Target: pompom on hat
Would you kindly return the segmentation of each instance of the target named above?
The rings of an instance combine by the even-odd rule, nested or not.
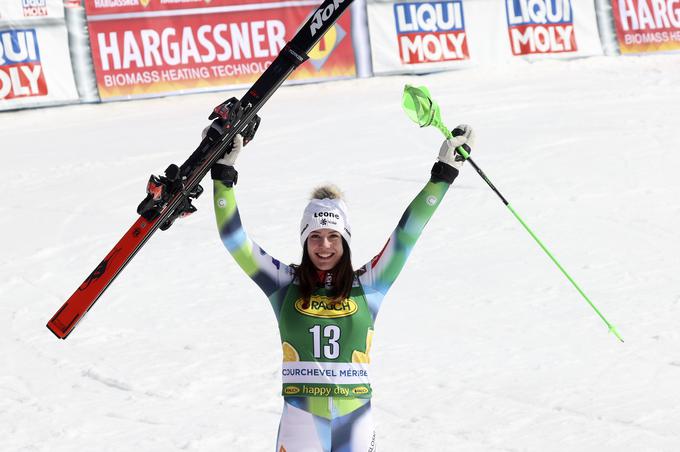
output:
[[[332,185],[328,185],[316,188],[313,192],[311,200],[304,210],[300,226],[300,236],[301,244],[304,246],[309,235],[314,231],[321,229],[330,229],[339,232],[349,246],[351,239],[351,229],[349,224],[348,211],[347,206],[344,201],[340,190],[336,187]]]

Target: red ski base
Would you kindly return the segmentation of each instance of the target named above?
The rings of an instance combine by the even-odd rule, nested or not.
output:
[[[65,324],[63,322],[68,320],[63,313],[68,307],[68,302],[62,306],[62,307],[47,324],[47,328],[59,338],[64,340],[72,330],[74,326],[84,314],[73,312],[71,313],[72,318]],[[73,311],[73,309],[69,310]]]
[[[155,222],[159,220],[149,221],[140,216],[139,218],[125,234],[104,259],[57,312],[47,324],[47,328],[59,338],[64,339],[68,336],[78,323],[149,237],[154,230]]]

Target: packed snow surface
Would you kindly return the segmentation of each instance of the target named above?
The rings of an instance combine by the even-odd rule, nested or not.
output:
[[[379,451],[680,451],[680,93],[680,57],[670,55],[525,63],[413,77],[385,77],[281,88],[263,109],[261,130],[240,156],[237,195],[244,225],[253,239],[284,262],[299,262],[298,224],[309,193],[316,184],[332,181],[344,189],[351,211],[353,261],[357,267],[378,253],[410,200],[427,181],[442,138],[437,129],[418,129],[399,108],[403,84],[428,85],[448,125],[471,123],[477,131],[473,158],[625,339],[621,344],[552,263],[469,164],[464,169],[426,229],[380,312],[372,352],[373,401]],[[266,298],[226,253],[216,231],[209,178],[195,215],[154,236],[65,341],[58,340],[43,326],[133,223],[149,174],[162,172],[169,163],[182,163],[195,148],[211,108],[235,92],[12,112],[0,114],[2,173],[0,215],[0,434],[3,451],[75,452],[273,451],[282,402],[279,396],[281,349],[274,317]]]

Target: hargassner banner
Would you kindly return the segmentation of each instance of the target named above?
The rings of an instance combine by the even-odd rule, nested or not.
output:
[[[622,54],[654,52],[680,51],[680,0],[612,0],[614,20],[619,48]]]
[[[71,64],[62,0],[2,0],[0,4],[0,110],[74,102],[78,100]]]
[[[101,99],[113,99],[154,96],[176,92],[189,92],[250,85],[262,74],[307,17],[322,1],[307,1],[267,2],[251,0],[87,0],[86,6],[93,60]],[[327,33],[310,53],[310,59],[295,71],[289,79],[298,81],[354,77],[356,73],[355,58],[351,40],[351,16],[348,10]]]
[[[492,63],[519,57],[532,59],[549,57],[554,58],[578,57],[602,54],[594,6],[590,0],[446,0],[442,1],[368,2],[368,14],[374,73],[427,72],[482,63]]]

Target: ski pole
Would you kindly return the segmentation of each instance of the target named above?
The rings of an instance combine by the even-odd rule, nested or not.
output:
[[[422,127],[426,127],[432,125],[439,129],[447,139],[453,138],[453,134],[442,122],[439,106],[433,101],[427,88],[405,85],[402,105],[408,116]],[[624,342],[614,325],[609,322],[570,275],[563,267],[495,186],[462,146],[458,146],[455,150],[470,163],[479,175],[496,194],[512,214],[552,261],[583,298],[588,303],[619,341]]]

